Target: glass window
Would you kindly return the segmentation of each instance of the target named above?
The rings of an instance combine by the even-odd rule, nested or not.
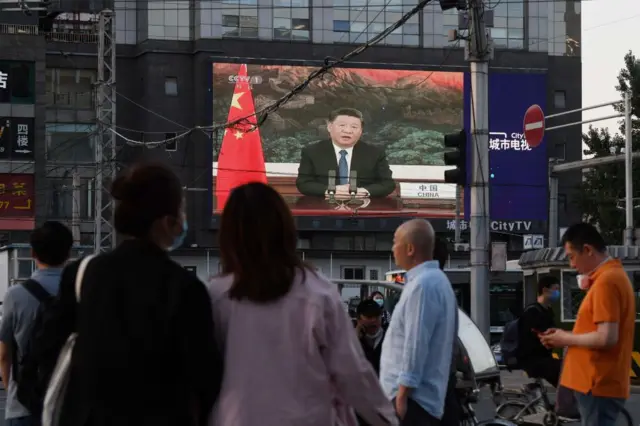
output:
[[[402,35],[395,34],[391,34],[385,38],[384,42],[389,45],[402,45]]]
[[[524,30],[519,28],[508,28],[508,38],[511,39],[523,40],[524,36]]]
[[[417,35],[420,33],[419,24],[404,24],[402,27],[403,34],[408,35]]]
[[[359,280],[363,280],[365,276],[365,267],[361,266],[362,267],[343,267],[342,270],[342,278],[344,279]]]
[[[31,277],[31,275],[35,269],[34,261],[30,259],[18,259],[18,277],[16,278],[22,279],[26,279]]]
[[[63,219],[72,217],[73,211],[74,194],[73,193],[73,183],[71,178],[65,179],[50,179],[48,182],[49,189],[51,197],[49,212],[49,216],[53,218]]]
[[[241,14],[240,18],[240,22],[239,23],[241,28],[258,28],[258,18],[254,16],[242,16]]]
[[[491,305],[490,324],[493,327],[504,327],[509,322],[513,320],[519,313],[518,311],[522,304],[522,282],[517,283],[492,284],[490,288],[490,301]]]
[[[554,91],[554,107],[559,109],[563,109],[566,108],[566,93],[565,91],[557,90],[558,91]]]
[[[415,35],[403,35],[403,45],[410,46],[419,46],[419,36]]]
[[[49,161],[54,162],[58,161],[89,162],[95,162],[94,139],[92,135],[95,130],[95,125],[79,124],[71,124],[49,123],[46,126],[46,156]]]
[[[510,49],[523,49],[524,47],[524,40],[522,39],[513,39],[509,38],[508,41],[507,47]]]
[[[177,140],[172,140],[174,141],[168,142],[164,145],[166,151],[177,151]],[[167,140],[175,138],[178,135],[175,133],[165,133],[165,139]]]
[[[227,15],[223,15],[222,25],[223,37],[233,37],[254,38],[258,38],[258,28],[257,7],[246,7],[242,1],[243,7],[236,9],[225,9],[228,13]],[[276,10],[280,11],[281,8]]]
[[[510,17],[523,17],[524,15],[524,1],[515,1],[511,0],[504,3],[508,4],[507,5],[507,15]]]
[[[287,18],[274,18],[274,29],[290,30],[291,28],[291,19]]]
[[[377,281],[380,280],[380,271],[377,269],[369,269],[369,280]]]
[[[496,39],[500,39],[507,38],[507,29],[505,28],[491,28],[490,30],[492,38]]]
[[[7,61],[0,61],[0,103],[21,104],[35,104],[35,67],[33,62]]]
[[[235,27],[235,28],[239,27],[240,22],[239,20],[239,16],[235,15],[222,15],[222,25],[226,27]]]
[[[334,20],[333,23],[333,30],[336,32],[349,32],[350,30],[350,22],[345,20]]]
[[[359,34],[365,32],[366,28],[367,28],[367,24],[363,22],[352,22],[351,25],[350,32],[352,33]]]
[[[292,33],[291,39],[293,40],[306,41],[310,40],[310,31],[308,30],[293,30]]]
[[[368,33],[372,35],[376,35],[379,34],[384,31],[385,27],[384,24],[380,23],[370,23],[368,27]]]
[[[292,29],[295,30],[309,30],[310,28],[310,23],[309,19],[293,18],[292,21]]]
[[[167,95],[174,96],[178,95],[178,82],[176,77],[165,77],[165,85],[164,83],[165,90],[165,94]]]
[[[299,40],[309,40],[310,36],[309,27],[309,20],[296,18],[292,19],[284,18],[274,18],[274,33],[273,37],[276,39]]]
[[[93,179],[81,178],[76,189],[73,185],[73,180],[70,176],[66,178],[54,178],[47,181],[49,189],[47,194],[50,194],[48,215],[53,218],[62,219],[72,219],[76,207],[79,217],[83,219],[91,218],[93,214]]]
[[[505,48],[508,47],[508,40],[505,38],[494,38],[493,41],[495,46],[497,47],[501,47]]]

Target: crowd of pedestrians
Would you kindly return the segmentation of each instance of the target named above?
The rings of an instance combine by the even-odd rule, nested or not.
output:
[[[114,226],[122,240],[115,250],[68,263],[73,240],[70,230],[58,222],[46,222],[31,234],[32,255],[37,267],[30,280],[8,289],[0,331],[0,375],[8,391],[5,414],[7,426],[175,426],[248,426],[457,425],[459,406],[455,394],[455,368],[458,351],[458,307],[452,286],[443,270],[447,250],[427,220],[407,220],[395,231],[393,249],[396,264],[407,271],[403,290],[390,316],[382,293],[376,292],[358,305],[355,331],[336,286],[296,254],[297,231],[286,201],[268,185],[253,182],[233,189],[222,213],[219,237],[222,271],[206,284],[170,258],[170,252],[182,245],[188,229],[183,189],[177,175],[161,164],[140,164],[125,171],[113,184],[111,194],[116,202]],[[541,323],[539,340],[545,347],[570,347],[560,383],[577,392],[585,425],[609,425],[629,393],[628,376],[635,312],[631,288],[618,261],[607,258],[604,243],[584,227],[570,228],[565,235],[565,247],[573,267],[581,274],[581,288],[589,290],[572,334]],[[556,297],[557,283],[549,281],[539,288],[539,302],[544,308]],[[587,372],[581,370],[586,362],[593,365]]]

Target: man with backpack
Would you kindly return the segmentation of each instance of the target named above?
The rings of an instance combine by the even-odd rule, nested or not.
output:
[[[555,318],[551,305],[560,299],[560,286],[557,278],[547,274],[539,280],[537,288],[537,301],[525,309],[519,320],[519,344],[517,357],[520,367],[531,377],[542,377],[554,387],[558,386],[562,364],[559,359],[554,358],[551,350],[544,347],[540,341],[539,335],[555,327]]]
[[[537,288],[537,298],[536,302],[527,306],[519,317],[506,325],[503,334],[501,342],[501,349],[504,361],[508,369],[523,369],[530,377],[540,377],[546,379],[552,386],[557,387],[561,368],[561,361],[554,358],[551,351],[543,346],[539,339],[539,335],[555,327],[554,315],[551,304],[559,300],[560,295],[558,279],[548,274],[539,280]]]
[[[3,316],[0,325],[0,372],[7,394],[5,409],[5,426],[37,426],[40,422],[40,415],[33,407],[25,407],[25,398],[17,399],[23,388],[29,388],[33,385],[26,386],[27,378],[23,376],[22,366],[25,360],[29,358],[34,339],[40,328],[47,311],[51,309],[53,301],[58,292],[62,271],[69,257],[73,241],[72,232],[60,222],[49,221],[33,231],[30,240],[32,256],[37,268],[28,281],[10,287],[5,296],[3,307]]]

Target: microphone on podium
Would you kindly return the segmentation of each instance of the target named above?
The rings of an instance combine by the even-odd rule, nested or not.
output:
[[[329,170],[328,173],[328,184],[327,191],[329,196],[329,200],[331,203],[335,202],[336,182],[336,171],[334,170]]]
[[[357,171],[350,171],[349,176],[349,193],[351,197],[351,201],[353,201],[354,200],[357,193]]]

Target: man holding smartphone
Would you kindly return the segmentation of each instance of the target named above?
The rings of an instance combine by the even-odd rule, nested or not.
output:
[[[539,336],[555,328],[554,312],[551,305],[560,299],[560,286],[556,277],[548,275],[543,277],[538,281],[536,303],[528,306],[520,317],[518,325],[518,362],[521,368],[531,377],[542,377],[554,387],[558,386],[562,364],[560,360],[553,357],[552,350],[545,347],[541,342]]]

